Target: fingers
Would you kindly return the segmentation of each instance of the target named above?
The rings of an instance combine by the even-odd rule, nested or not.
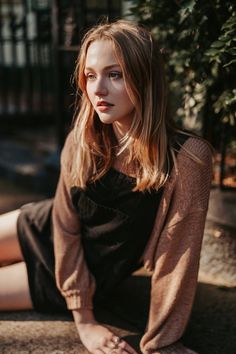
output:
[[[128,354],[126,353],[133,354],[137,354],[137,352],[125,341],[118,337],[114,336],[110,342],[106,344],[109,349],[112,349],[110,353],[115,354]]]
[[[82,343],[90,353],[95,354],[137,354],[135,350],[126,342],[122,339],[117,336],[106,327],[96,323],[87,323],[79,325],[79,333],[80,339]]]
[[[112,349],[118,349],[122,341],[122,339],[120,337],[116,336],[112,336],[111,340],[109,344],[109,347]]]
[[[123,341],[122,341],[119,346],[122,348],[123,346],[123,349],[127,352],[131,354],[138,354],[127,342]]]

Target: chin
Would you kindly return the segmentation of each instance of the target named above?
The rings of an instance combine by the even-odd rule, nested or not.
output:
[[[101,117],[99,116],[100,121],[104,124],[110,124],[114,123],[114,119],[113,119],[106,117]]]

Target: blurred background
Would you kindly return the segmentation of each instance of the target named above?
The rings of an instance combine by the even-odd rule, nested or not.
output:
[[[157,38],[165,56],[170,88],[171,114],[179,124],[205,137],[216,148],[213,185],[220,189],[229,188],[236,188],[236,130],[235,126],[236,88],[235,83],[236,69],[236,17],[234,1],[215,0],[210,2],[191,0],[185,1],[143,0],[121,1],[93,0],[61,1],[43,0],[14,0],[8,1],[0,0],[0,108],[1,164],[11,163],[9,154],[5,155],[6,138],[13,136],[26,143],[30,139],[30,154],[35,152],[37,158],[43,151],[50,161],[45,161],[49,165],[58,166],[58,157],[55,152],[60,150],[73,117],[73,113],[75,93],[73,79],[73,73],[81,39],[85,32],[93,25],[105,17],[111,20],[122,17],[132,19],[148,26]],[[24,150],[25,166],[23,160],[21,167],[26,175],[34,172],[34,167],[26,163],[27,151]],[[51,193],[44,184],[40,183],[40,187],[45,189],[45,193]],[[18,151],[18,169],[20,156]]]
[[[0,0],[0,214],[15,208],[29,201],[38,200],[54,195],[59,172],[59,159],[64,140],[72,121],[74,112],[75,89],[73,75],[81,39],[88,29],[105,17],[110,20],[124,18],[140,22],[148,27],[158,40],[165,59],[169,84],[170,112],[178,124],[206,138],[214,146],[214,172],[202,251],[199,276],[200,285],[197,305],[189,332],[190,342],[195,340],[195,349],[201,349],[201,353],[231,354],[236,353],[236,207],[236,33],[236,7],[235,0],[109,0]],[[190,329],[194,329],[195,336]],[[202,343],[197,341],[201,337]]]

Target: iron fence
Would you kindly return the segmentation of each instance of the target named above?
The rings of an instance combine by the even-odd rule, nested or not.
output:
[[[73,112],[72,106],[73,98],[73,89],[71,85],[71,79],[81,39],[86,30],[103,16],[110,18],[121,17],[121,1],[95,0],[56,0],[0,0],[0,124],[12,122],[20,125],[24,117],[24,123],[38,122],[55,123],[58,129],[59,141],[62,142],[66,125],[71,119]]]
[[[22,117],[32,119],[36,116],[46,118],[53,115],[53,87],[50,75],[52,67],[52,46],[51,23],[51,10],[50,1],[39,1],[14,0],[10,1],[0,1],[0,108],[1,122],[8,119],[21,121]]]

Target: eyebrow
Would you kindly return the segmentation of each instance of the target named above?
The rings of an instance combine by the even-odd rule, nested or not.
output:
[[[120,65],[118,64],[111,64],[113,65],[109,65],[103,68],[103,70],[107,70],[117,67],[121,68],[120,67]],[[85,70],[90,71],[88,70],[93,70],[91,71],[95,70],[91,67],[85,67]]]

